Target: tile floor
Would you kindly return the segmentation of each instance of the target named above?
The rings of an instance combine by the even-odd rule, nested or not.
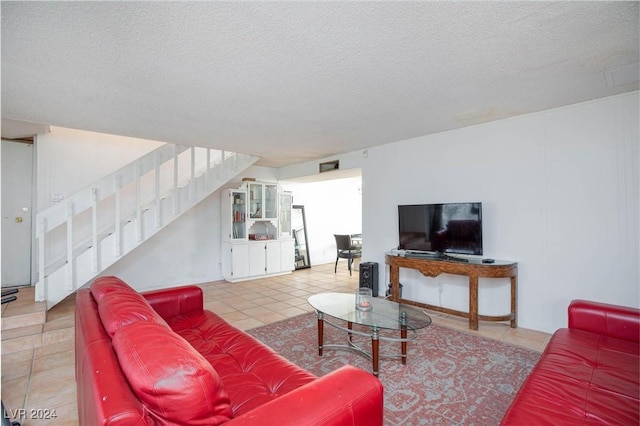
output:
[[[66,299],[48,312],[45,325],[27,327],[20,331],[27,339],[24,344],[36,342],[33,349],[7,348],[7,354],[3,343],[1,386],[2,399],[7,411],[39,409],[55,410],[57,418],[53,420],[22,419],[22,426],[46,424],[65,425],[78,425],[74,362],[74,296]],[[354,274],[350,277],[345,265],[338,264],[338,273],[334,275],[334,264],[326,264],[295,272],[290,275],[231,284],[223,281],[200,284],[204,291],[206,308],[215,312],[240,329],[249,329],[312,311],[307,302],[308,295],[324,291],[350,292],[358,287],[358,269],[356,263]],[[520,328],[510,329],[507,324],[481,322],[478,334],[531,348],[540,351],[544,348],[550,335]],[[438,313],[431,313],[434,323],[470,332],[467,320]],[[17,333],[9,330],[3,333],[3,341],[8,337],[5,333]],[[9,311],[3,305],[3,316]],[[31,304],[26,304],[23,309],[29,310]],[[21,309],[18,304],[13,309]]]

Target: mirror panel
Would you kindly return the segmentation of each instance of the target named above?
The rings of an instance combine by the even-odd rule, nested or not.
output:
[[[295,251],[295,270],[302,269],[311,268],[309,253],[306,226],[306,222],[304,210],[304,206],[300,205],[292,205],[291,221],[292,231],[294,239]]]

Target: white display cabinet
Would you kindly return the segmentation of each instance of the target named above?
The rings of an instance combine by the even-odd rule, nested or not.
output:
[[[234,282],[290,273],[295,269],[295,257],[291,226],[292,193],[280,191],[277,183],[245,182],[240,189],[226,191],[222,205],[222,275],[227,281]]]

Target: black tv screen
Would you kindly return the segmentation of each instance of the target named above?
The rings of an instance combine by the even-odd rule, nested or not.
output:
[[[483,255],[482,236],[482,204],[477,202],[469,203],[455,203],[408,205],[398,205],[399,229],[399,249],[412,251]]]

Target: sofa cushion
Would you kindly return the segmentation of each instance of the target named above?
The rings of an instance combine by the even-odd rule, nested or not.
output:
[[[231,416],[231,411],[228,394],[223,388],[220,378],[209,362],[186,341],[166,327],[148,322],[136,322],[115,332],[112,342],[121,367],[133,390],[149,411],[149,415],[160,425],[217,425],[229,420]]]
[[[317,379],[317,377],[287,360],[251,336],[237,329],[212,312],[204,310],[201,314],[177,316],[167,320],[172,329],[190,343],[218,372],[230,397],[232,411],[234,417],[247,413],[254,409]]]
[[[123,281],[116,277],[110,276],[96,279],[91,286],[91,293],[98,305],[99,314],[104,327],[110,337],[114,336],[115,332],[124,326],[141,321],[162,325],[168,328],[167,324],[149,304],[143,296],[129,286]]]

